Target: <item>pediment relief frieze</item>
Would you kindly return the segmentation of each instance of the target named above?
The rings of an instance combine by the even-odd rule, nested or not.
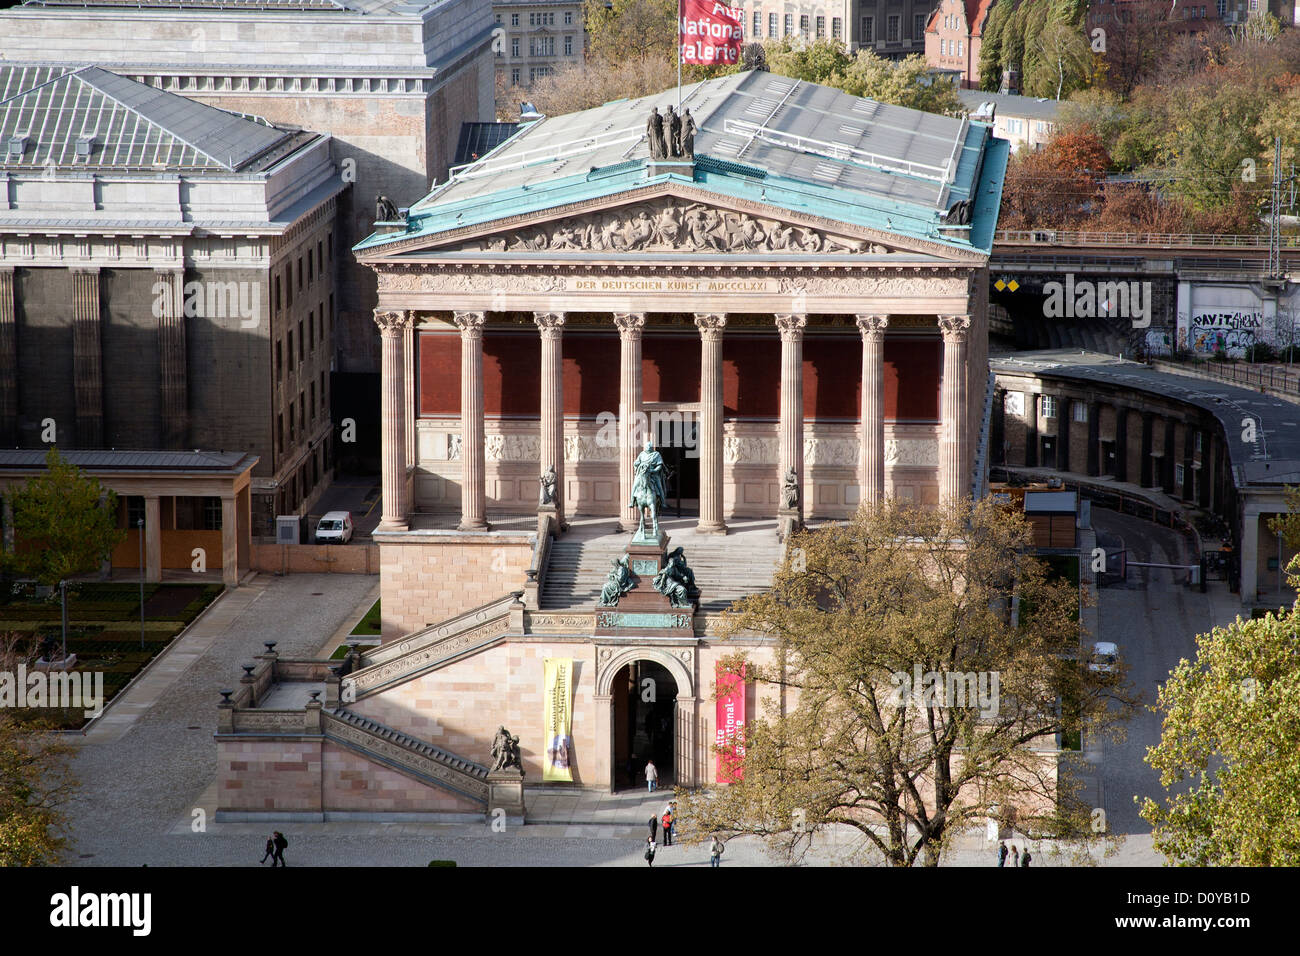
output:
[[[889,254],[895,251],[884,245],[815,228],[672,197],[667,197],[521,227],[466,241],[455,248],[459,251],[520,252],[556,251],[745,253],[749,252]]]

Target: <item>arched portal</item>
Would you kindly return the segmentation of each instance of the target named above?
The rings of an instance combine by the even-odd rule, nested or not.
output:
[[[647,786],[643,770],[652,758],[658,772],[658,787],[669,788],[676,782],[677,749],[677,710],[678,684],[672,673],[660,662],[637,658],[615,672],[610,688],[613,786],[616,790]]]

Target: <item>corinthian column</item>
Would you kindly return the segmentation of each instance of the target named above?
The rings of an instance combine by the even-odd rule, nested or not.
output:
[[[461,416],[462,444],[462,519],[457,530],[468,531],[488,530],[485,514],[485,455],[482,362],[482,334],[485,321],[485,312],[454,312],[453,321],[461,331]]]
[[[969,315],[942,315],[938,317],[944,344],[941,401],[941,423],[939,491],[941,503],[956,501],[969,494],[969,481],[968,470],[970,461],[966,376],[967,352],[967,341],[971,320]]]
[[[374,319],[381,333],[382,490],[382,519],[376,530],[382,532],[407,530],[409,513],[407,490],[406,428],[404,343],[406,330],[411,320],[410,312],[402,311],[375,310]]]
[[[802,337],[807,318],[805,314],[776,314],[775,319],[780,333],[781,345],[780,419],[779,430],[779,481],[784,489],[785,475],[794,471],[798,493],[793,507],[787,507],[784,500],[780,509],[784,517],[792,520],[794,528],[803,522],[803,436]],[[782,534],[787,529],[788,520],[783,522]]]
[[[701,413],[699,443],[701,462],[699,532],[725,534],[727,529],[723,520],[723,480],[722,467],[723,427],[722,356],[723,333],[726,321],[726,314],[697,314],[694,318],[702,339],[701,368]]]
[[[636,531],[638,524],[638,517],[635,510],[629,506],[634,478],[634,464],[641,442],[641,424],[644,417],[642,409],[641,337],[646,319],[646,313],[614,313],[614,320],[620,334],[620,403],[618,416],[620,493],[619,511],[621,528],[626,532]]]
[[[554,468],[556,474],[555,509],[558,529],[565,527],[565,478],[563,437],[564,423],[563,413],[562,334],[566,315],[561,312],[534,312],[534,318],[541,335],[540,435],[540,470],[543,474],[548,468]]]
[[[883,342],[889,315],[860,314],[855,317],[862,336],[862,375],[859,476],[862,503],[871,506],[878,504],[884,496],[884,429]]]

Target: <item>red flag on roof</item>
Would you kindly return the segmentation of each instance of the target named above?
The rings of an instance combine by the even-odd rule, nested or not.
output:
[[[705,65],[731,65],[739,62],[743,36],[742,22],[743,12],[740,7],[732,7],[715,0],[680,0],[679,13],[679,38],[682,63]]]

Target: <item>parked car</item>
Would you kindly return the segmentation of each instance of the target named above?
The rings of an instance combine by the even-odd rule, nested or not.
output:
[[[350,539],[353,531],[353,524],[349,511],[332,511],[324,515],[320,520],[316,528],[315,537],[317,543],[347,544]]]
[[[1110,673],[1115,670],[1119,660],[1119,652],[1116,644],[1111,642],[1096,642],[1093,646],[1092,652],[1089,658],[1088,667],[1091,671],[1101,673]]]

